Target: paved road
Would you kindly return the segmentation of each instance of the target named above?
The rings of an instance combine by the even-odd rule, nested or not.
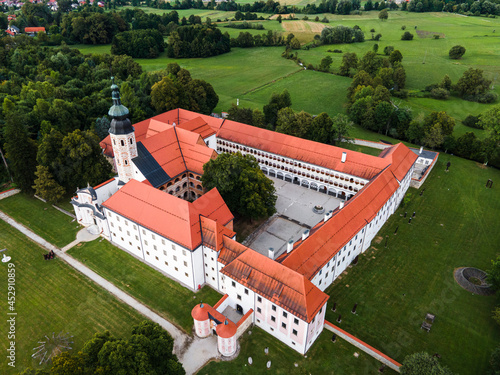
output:
[[[120,289],[96,273],[86,266],[69,255],[65,253],[71,246],[63,247],[64,251],[51,244],[36,234],[1,211],[0,212],[0,218],[38,244],[48,250],[53,250],[58,257],[119,299],[149,319],[161,325],[165,330],[169,332],[174,339],[174,352],[182,363],[187,374],[193,374],[211,359],[218,357],[216,337],[206,339],[192,338],[185,334],[174,325],[131,296]],[[92,240],[99,237],[88,233],[86,227],[77,234],[77,240],[73,241],[70,245],[74,247],[77,243]]]

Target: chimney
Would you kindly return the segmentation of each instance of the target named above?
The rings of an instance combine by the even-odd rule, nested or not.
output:
[[[269,247],[268,250],[268,257],[273,260],[274,260],[274,256],[275,256],[274,252],[274,248],[273,247]]]
[[[287,253],[289,253],[293,250],[293,246],[294,242],[292,239],[288,241],[287,246]]]
[[[331,210],[329,211],[326,213],[325,212],[324,218],[324,222],[326,222],[331,218],[332,214],[333,211]]]
[[[421,146],[420,149],[419,153],[420,155],[423,151],[423,146]]]
[[[304,239],[308,238],[310,231],[310,229],[309,231],[308,229],[304,231],[302,235],[302,240],[306,240]]]
[[[344,201],[342,201],[341,203],[340,201],[339,207],[338,207],[340,211],[344,206]]]
[[[172,125],[174,126],[172,127],[176,127],[176,123],[174,121]]]
[[[344,163],[345,163],[347,155],[347,154],[348,153],[344,152],[343,151],[342,156],[341,162]]]

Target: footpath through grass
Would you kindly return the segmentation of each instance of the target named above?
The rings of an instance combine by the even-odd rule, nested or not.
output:
[[[130,336],[131,326],[146,319],[124,304],[118,301],[106,291],[99,287],[59,259],[45,261],[42,256],[47,252],[32,242],[19,232],[0,220],[0,248],[8,248],[7,255],[12,257],[11,263],[15,264],[15,312],[17,312],[15,337],[16,347],[16,368],[10,368],[4,355],[0,369],[0,373],[8,375],[21,373],[26,367],[33,366],[38,369],[38,362],[32,359],[33,350],[46,335],[63,332],[73,336],[73,351],[78,351],[97,332],[108,330],[118,338]],[[0,264],[2,285],[0,289],[1,315],[7,320],[7,264]],[[1,353],[7,353],[7,323],[4,323],[0,343]]]
[[[200,370],[199,374],[216,374],[220,375],[249,374],[331,374],[339,375],[364,374],[376,374],[381,365],[378,361],[338,337],[335,343],[331,342],[332,332],[324,330],[305,357],[279,341],[261,329],[256,326],[252,327],[240,337],[239,342],[241,349],[237,358],[229,362],[212,362]],[[392,370],[386,368],[383,374],[396,374]],[[264,354],[264,347],[269,347],[269,355]],[[253,365],[248,365],[248,357],[252,357]],[[266,365],[267,361],[271,361],[271,367],[268,371]],[[357,359],[354,355],[355,351],[360,355]]]
[[[75,240],[77,232],[82,228],[73,218],[60,212],[47,203],[45,203],[31,196],[20,193],[16,195],[0,200],[0,210],[7,214],[20,223],[24,225],[43,238],[58,247],[63,247],[71,242]]]
[[[68,251],[69,254],[80,261],[116,286],[133,296],[159,314],[190,334],[193,326],[191,311],[194,306],[202,301],[213,306],[222,296],[214,290],[206,286],[196,293],[193,292],[142,262],[106,241],[95,241],[75,247]]]
[[[340,313],[342,317],[341,327],[400,362],[409,354],[420,351],[441,354],[442,362],[461,375],[486,373],[491,352],[499,344],[500,330],[490,315],[497,302],[496,298],[474,295],[459,287],[453,279],[453,270],[459,267],[469,266],[487,270],[490,266],[490,260],[497,256],[500,233],[498,229],[498,213],[500,209],[500,195],[497,186],[487,190],[484,185],[489,178],[500,182],[500,171],[469,161],[442,153],[437,164],[423,187],[425,191],[421,197],[415,188],[408,191],[413,194],[413,200],[407,207],[398,209],[378,234],[380,243],[375,242],[360,259],[358,265],[350,268],[326,291],[331,297],[329,304],[337,303],[337,313],[327,309],[327,319],[334,322]],[[429,334],[419,328],[427,312],[435,314],[436,320]],[[416,217],[408,224],[409,216],[403,217],[405,210],[410,216],[415,211]],[[349,313],[356,302],[358,306],[356,315]],[[448,160],[451,164],[449,173],[444,172]],[[384,248],[386,235],[388,238],[388,248]]]

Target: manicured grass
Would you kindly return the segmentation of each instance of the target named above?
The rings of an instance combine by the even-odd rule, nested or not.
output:
[[[202,301],[214,305],[222,296],[217,292],[209,287],[205,287],[195,293],[186,288],[123,251],[117,248],[105,240],[101,242],[95,241],[78,246],[69,250],[69,254],[82,262],[87,266],[118,287],[136,298],[162,316],[178,326],[190,335],[193,325],[191,311],[194,306]]]
[[[118,338],[130,336],[131,326],[145,319],[129,307],[119,302],[115,298],[59,259],[45,261],[42,255],[47,252],[36,245],[19,232],[0,220],[0,248],[8,248],[6,254],[12,257],[11,263],[15,264],[16,320],[16,368],[7,367],[7,360],[4,356],[0,370],[2,374],[17,374],[30,366],[38,367],[38,362],[32,359],[33,350],[46,335],[62,332],[73,336],[73,351],[77,351],[97,332],[108,330]],[[1,263],[2,285],[0,289],[1,311],[3,318],[7,321],[7,264]],[[4,321],[0,351],[7,353],[8,344],[7,333],[7,323]]]
[[[382,242],[373,244],[360,259],[359,264],[349,269],[326,291],[331,297],[329,304],[337,303],[337,313],[327,310],[327,319],[334,322],[340,313],[342,317],[341,327],[402,363],[406,355],[420,351],[439,353],[442,357],[441,361],[457,374],[478,374],[487,372],[489,355],[498,344],[500,337],[500,329],[490,316],[497,302],[496,298],[473,295],[460,287],[454,281],[453,272],[456,267],[471,266],[486,270],[491,266],[490,260],[496,257],[500,240],[497,217],[500,209],[500,195],[497,188],[485,189],[487,179],[500,180],[500,171],[469,161],[442,153],[437,164],[423,187],[425,191],[421,197],[416,189],[409,190],[413,195],[413,200],[407,207],[398,209],[378,234]],[[419,328],[426,313],[436,314],[436,320],[429,334]],[[411,226],[403,215],[405,211],[416,214]],[[359,304],[356,315],[349,313],[355,303]],[[449,172],[443,172],[448,161],[452,163]],[[388,235],[388,248],[383,247]]]
[[[351,143],[341,143],[340,147],[358,152],[359,152],[374,156],[378,156],[383,150],[370,147],[369,147],[358,145]]]
[[[59,247],[63,247],[76,239],[76,234],[82,227],[72,218],[58,211],[49,204],[41,201],[31,196],[19,193],[13,196],[0,200],[0,210],[7,214],[17,221],[21,223],[49,242]]]
[[[275,339],[260,328],[254,326],[250,328],[251,334],[247,331],[240,337],[239,342],[241,349],[237,358],[229,362],[212,362],[200,370],[199,374],[226,374],[230,375],[247,373],[252,374],[339,374],[375,374],[381,365],[379,362],[340,338],[334,343],[331,342],[332,332],[324,330],[305,356],[302,355]],[[264,354],[264,347],[269,347],[269,355]],[[384,373],[395,374],[392,370],[386,368]],[[248,365],[248,357],[252,357],[253,365]],[[271,361],[271,367],[268,371],[266,365],[267,361]],[[354,357],[355,352],[360,353],[358,358]]]

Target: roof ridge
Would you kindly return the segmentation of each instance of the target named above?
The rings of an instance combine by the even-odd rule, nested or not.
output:
[[[184,166],[187,171],[187,165],[185,160],[184,157],[180,143],[179,139],[177,134],[176,127],[173,127],[174,132],[181,155],[184,165]]]

